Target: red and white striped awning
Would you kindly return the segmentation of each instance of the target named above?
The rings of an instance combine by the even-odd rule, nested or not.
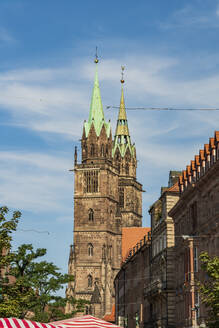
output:
[[[0,328],[60,328],[62,327],[58,327],[52,324],[35,322],[33,321],[23,319],[9,318],[0,318]]]
[[[117,326],[111,323],[92,316],[90,315],[84,315],[86,316],[77,317],[70,319],[60,321],[52,322],[51,324],[61,327],[68,328],[119,328],[119,326]]]
[[[23,319],[9,318],[1,318],[0,321],[0,328],[119,328],[119,327],[115,325],[105,321],[89,315],[85,315],[85,316],[78,317],[70,319],[59,321],[48,323],[41,323]]]

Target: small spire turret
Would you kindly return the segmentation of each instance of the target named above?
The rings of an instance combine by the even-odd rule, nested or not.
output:
[[[124,157],[127,149],[128,147],[132,156],[134,156],[134,147],[131,143],[131,141],[129,133],[128,124],[125,106],[124,95],[124,91],[123,86],[125,81],[124,78],[124,71],[125,67],[121,65],[121,81],[120,79],[121,85],[121,95],[119,112],[118,117],[116,130],[114,142],[113,153],[113,157],[117,148],[118,148],[122,157]]]

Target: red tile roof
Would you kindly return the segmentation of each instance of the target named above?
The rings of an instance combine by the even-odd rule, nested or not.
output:
[[[179,192],[179,184],[177,181],[172,187],[168,188],[169,189],[166,191],[170,192],[168,191],[173,192]],[[180,175],[179,180],[181,177]]]
[[[209,142],[208,144],[204,144],[204,149],[199,150],[199,155],[195,155],[194,160],[191,161],[190,165],[186,166],[186,171],[184,170],[182,171],[182,175],[179,179],[179,183],[180,191],[182,192],[186,189],[187,185],[191,183],[194,184],[194,179],[188,179],[187,183],[186,184],[187,177],[189,177],[192,173],[193,177],[196,177],[196,180],[200,178],[200,173],[199,166],[201,165],[202,161],[209,161],[213,163],[219,160],[219,158],[217,152],[215,152],[215,148],[219,149],[219,131],[215,131],[215,133],[214,138],[209,138]],[[195,171],[198,171],[199,174],[195,174]],[[214,156],[213,158],[211,157]]]
[[[137,244],[140,240],[144,238],[144,236],[148,234],[148,233],[151,229],[147,227],[125,227],[127,228],[122,228],[122,258],[125,258],[129,250]]]
[[[104,320],[108,322],[114,323],[115,321],[115,304],[113,304],[111,312],[108,316],[108,314],[103,317],[103,321]]]

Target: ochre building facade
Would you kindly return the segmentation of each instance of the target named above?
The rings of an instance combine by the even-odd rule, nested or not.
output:
[[[136,179],[136,168],[137,164],[135,147],[131,142],[125,108],[124,100],[123,85],[122,85],[120,106],[115,135],[113,140],[110,122],[105,121],[100,91],[96,64],[96,72],[88,121],[84,122],[81,144],[82,159],[79,163],[77,157],[77,151],[75,152],[74,175],[75,179],[74,186],[74,242],[71,246],[69,261],[69,274],[74,275],[75,280],[69,284],[66,294],[78,298],[87,300],[91,302],[85,312],[101,318],[111,313],[115,296],[113,282],[116,275],[120,268],[122,256],[121,249],[122,227],[140,227],[142,223],[142,186]],[[71,306],[67,305],[66,311],[71,312]]]

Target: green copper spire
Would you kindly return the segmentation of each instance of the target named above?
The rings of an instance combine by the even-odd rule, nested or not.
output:
[[[123,85],[124,81],[123,76],[124,67],[122,67],[122,77],[121,81],[122,85],[121,90],[121,95],[119,112],[118,117],[116,131],[114,140],[114,144],[112,152],[113,157],[115,153],[117,148],[118,148],[122,157],[124,157],[127,150],[129,148],[132,157],[135,153],[135,146],[131,144],[131,139],[129,133],[127,117],[125,108],[124,95]]]
[[[90,107],[89,118],[88,122],[91,123],[92,123],[93,120],[95,123],[99,123],[103,121],[101,120],[104,120],[104,116],[102,102],[101,98],[99,84],[98,75],[97,64],[96,66],[96,70],[94,84],[92,95],[92,97]]]
[[[95,62],[96,66],[96,70],[95,75],[94,84],[91,101],[90,108],[89,117],[88,122],[84,123],[86,137],[88,136],[90,129],[93,123],[97,136],[99,136],[103,125],[105,125],[107,135],[109,138],[110,132],[110,124],[105,122],[103,108],[99,86],[98,73],[97,67],[98,61],[97,57],[96,56]]]

